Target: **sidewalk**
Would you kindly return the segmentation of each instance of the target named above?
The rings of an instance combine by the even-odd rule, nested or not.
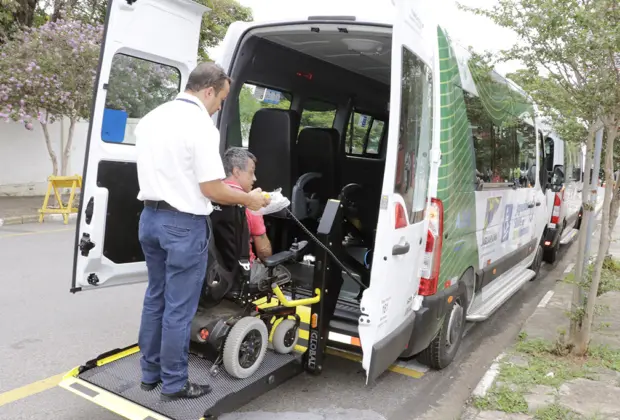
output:
[[[612,235],[613,241],[609,250],[616,263],[605,265],[597,300],[597,308],[592,327],[591,340],[587,357],[577,358],[567,354],[564,344],[567,337],[570,323],[568,318],[572,299],[572,279],[577,247],[575,243],[551,273],[556,279],[555,287],[544,296],[536,310],[526,322],[515,344],[500,355],[476,387],[461,420],[529,420],[603,420],[620,419],[620,307],[617,303],[620,296],[620,219]],[[600,228],[596,229],[591,244],[598,244]],[[590,254],[593,260],[596,249]]]
[[[11,225],[27,223],[34,223],[38,222],[39,216],[38,210],[43,206],[44,196],[22,197],[16,197],[0,196],[0,226],[7,225]],[[63,219],[61,214],[46,214],[43,221],[62,221]],[[75,220],[76,214],[70,214],[69,220]]]

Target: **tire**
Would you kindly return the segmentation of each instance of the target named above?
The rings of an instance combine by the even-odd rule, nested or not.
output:
[[[246,378],[254,374],[261,364],[266,354],[268,339],[268,331],[263,321],[258,318],[252,317],[244,317],[239,320],[231,329],[225,341],[223,355],[223,363],[226,370],[231,376],[241,379]],[[246,356],[248,360],[242,361],[241,359]]]
[[[275,352],[282,354],[287,354],[292,351],[297,343],[299,336],[299,328],[295,329],[295,333],[293,336],[292,331],[295,325],[295,320],[288,319],[284,319],[276,326],[272,338],[272,342]]]
[[[537,280],[539,276],[539,272],[542,264],[544,251],[543,250],[542,245],[539,244],[537,250],[534,260],[530,266],[529,269],[533,270],[536,274],[530,281],[532,281]]]
[[[467,292],[465,288],[461,287],[459,293],[450,305],[440,330],[436,337],[432,340],[428,347],[419,354],[418,359],[420,362],[434,369],[440,370],[451,364],[459,349],[462,341],[466,323],[466,310],[468,306],[467,299]]]
[[[562,229],[558,234],[558,235],[555,246],[552,248],[545,248],[543,251],[543,260],[548,263],[551,264],[555,263],[559,249],[560,245],[560,239],[561,239],[565,229],[565,222],[564,225]]]

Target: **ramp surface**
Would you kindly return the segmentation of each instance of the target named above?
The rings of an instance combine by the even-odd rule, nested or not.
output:
[[[209,373],[212,363],[193,354],[189,354],[189,380],[199,384],[210,384],[213,389],[210,393],[200,398],[164,402],[160,400],[161,385],[152,391],[144,391],[140,388],[141,372],[139,361],[141,353],[139,352],[91,369],[81,374],[79,378],[160,414],[177,420],[200,420],[207,412],[217,415],[232,411],[231,407],[239,407],[262,393],[260,388],[269,388],[281,380],[273,376],[282,376],[282,371],[286,370],[285,376],[293,376],[298,370],[291,365],[300,364],[301,355],[296,353],[287,355],[275,354],[269,349],[261,366],[255,374],[246,379],[237,379],[229,376],[222,365],[219,375],[212,377]],[[292,367],[289,372],[287,365]]]

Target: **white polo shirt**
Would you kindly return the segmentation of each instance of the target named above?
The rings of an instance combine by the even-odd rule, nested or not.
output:
[[[213,210],[211,202],[201,192],[199,183],[226,178],[219,152],[220,135],[204,105],[194,96],[181,92],[176,98],[190,101],[194,103],[176,100],[162,104],[144,116],[137,125],[135,130],[137,157],[137,171],[140,190],[137,198],[142,201],[146,200],[165,201],[180,211],[198,215],[209,215]]]

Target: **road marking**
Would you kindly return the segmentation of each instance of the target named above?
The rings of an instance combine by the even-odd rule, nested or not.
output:
[[[9,403],[23,399],[41,392],[46,391],[57,386],[63,378],[64,374],[60,374],[11,390],[0,394],[0,407]]]
[[[408,376],[417,379],[421,378],[425,374],[421,371],[424,368],[420,366],[419,368],[420,370],[410,367],[413,363],[407,362],[401,364],[397,362],[389,367],[388,370],[392,371],[392,372]],[[362,358],[360,355],[350,352],[329,347],[327,349],[327,353],[337,357],[339,357],[356,362],[361,362]]]
[[[564,272],[564,274],[566,274],[570,273],[573,269],[575,265],[575,263],[569,263]]]
[[[473,392],[473,396],[484,397],[494,382],[500,371],[499,361],[504,357],[504,352],[496,358],[494,362],[484,375]]]
[[[554,294],[554,292],[553,290],[549,290],[541,300],[538,305],[539,308],[543,308],[546,307],[546,306]]]
[[[22,236],[33,235],[49,233],[55,233],[62,232],[75,231],[75,228],[62,228],[64,229],[60,229],[48,230],[31,232],[13,233],[4,235],[0,235],[0,239],[5,238],[17,237]]]

